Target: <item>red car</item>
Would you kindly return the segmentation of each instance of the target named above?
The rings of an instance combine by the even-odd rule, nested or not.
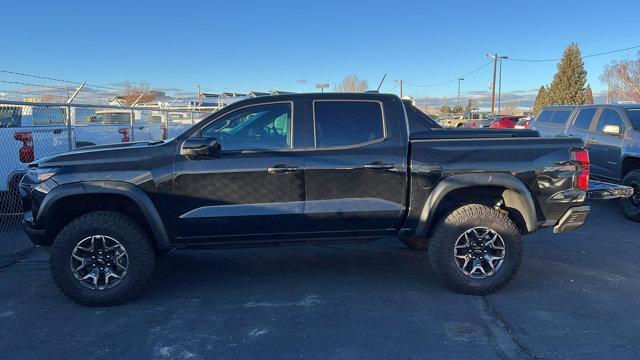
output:
[[[490,124],[490,128],[515,128],[521,118],[524,118],[524,116],[514,116],[500,115],[496,115],[497,119],[496,120],[491,122]]]

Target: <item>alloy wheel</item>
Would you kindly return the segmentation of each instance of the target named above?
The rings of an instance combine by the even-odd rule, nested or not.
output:
[[[454,246],[454,260],[459,270],[465,275],[477,279],[489,277],[495,273],[503,264],[505,257],[505,243],[501,236],[495,231],[489,228],[483,227],[474,227],[464,232],[457,240]]]
[[[113,287],[117,285],[123,280],[127,273],[129,265],[129,261],[126,249],[114,238],[104,235],[92,235],[81,240],[74,248],[70,260],[70,264],[71,270],[75,278],[85,287],[95,290],[105,290]]]

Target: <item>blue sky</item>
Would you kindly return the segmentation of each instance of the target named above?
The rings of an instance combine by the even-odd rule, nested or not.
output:
[[[282,89],[293,91],[315,91],[313,84],[319,82],[335,83],[348,74],[355,73],[375,87],[384,73],[389,74],[382,90],[398,91],[394,79],[406,80],[405,94],[422,97],[456,96],[457,82],[428,87],[409,85],[442,82],[468,72],[487,62],[484,53],[496,52],[515,58],[558,58],[567,44],[577,42],[584,55],[640,45],[637,1],[501,1],[322,1],[308,4],[300,1],[184,1],[131,1],[8,1],[3,3],[0,69],[43,75],[98,84],[117,84],[124,81],[145,82],[157,88],[194,93],[197,85],[210,92]],[[524,63],[504,61],[502,90],[505,97],[528,92],[550,82],[557,66],[554,62]],[[585,60],[588,80],[595,92],[605,89],[598,79],[604,65],[614,59],[635,56],[636,49]],[[463,96],[488,92],[492,68],[488,66],[462,81]],[[0,80],[35,81],[0,73]],[[0,83],[0,90],[11,88],[10,84]]]

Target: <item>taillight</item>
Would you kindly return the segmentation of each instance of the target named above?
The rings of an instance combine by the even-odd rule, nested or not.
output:
[[[475,128],[477,124],[476,123],[474,120],[471,124],[472,126],[471,127]]]
[[[34,150],[32,134],[31,132],[16,132],[14,135],[14,139],[22,142],[23,146],[19,151],[19,158],[20,162],[25,163],[29,163],[34,161]]]
[[[119,133],[123,135],[121,142],[125,143],[130,141],[129,134],[129,129],[125,128],[121,128],[117,131],[119,131]]]
[[[572,153],[572,159],[577,162],[579,166],[577,180],[576,185],[578,189],[586,191],[589,187],[590,162],[589,158],[589,154],[587,150],[582,149],[580,150],[574,150]]]

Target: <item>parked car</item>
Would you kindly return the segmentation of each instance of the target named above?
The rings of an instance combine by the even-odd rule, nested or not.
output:
[[[448,128],[455,128],[462,127],[466,124],[468,119],[466,119],[461,115],[457,115],[459,116],[454,116],[443,118],[441,121],[442,126]]]
[[[215,113],[172,140],[152,143],[127,143],[98,146],[45,158],[31,164],[20,185],[25,210],[23,227],[34,244],[51,247],[50,264],[53,279],[65,295],[84,305],[109,305],[124,302],[139,293],[150,278],[156,255],[177,248],[214,248],[267,246],[301,243],[323,244],[372,240],[390,236],[398,236],[410,249],[427,251],[434,270],[449,288],[468,294],[488,294],[506,284],[518,271],[523,251],[521,236],[549,226],[557,233],[572,230],[584,224],[590,209],[584,202],[587,196],[590,164],[582,139],[541,138],[532,130],[447,130],[435,126],[415,129],[405,114],[406,107],[398,96],[373,93],[355,94],[315,93],[257,97],[237,102]],[[612,185],[608,190],[625,192],[626,187]]]
[[[519,121],[523,116],[522,116],[501,115],[496,119],[490,122],[490,128],[515,128]]]
[[[633,187],[635,191],[634,196],[620,200],[621,207],[626,217],[635,221],[640,221],[640,104],[620,104],[616,105],[591,105],[564,107],[544,107],[533,123],[533,127],[547,136],[565,136],[584,139],[590,155],[592,173],[595,178],[624,184]]]

